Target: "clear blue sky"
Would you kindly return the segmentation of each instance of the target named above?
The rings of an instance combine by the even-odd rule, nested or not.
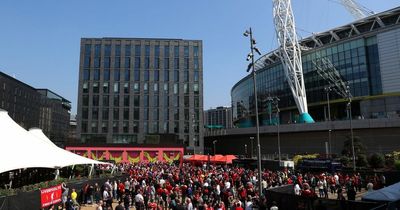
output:
[[[34,87],[50,89],[71,101],[73,106],[72,113],[76,113],[79,53],[80,37],[143,37],[197,39],[203,40],[204,60],[204,109],[230,104],[230,90],[235,83],[245,76],[247,63],[245,59],[248,52],[248,40],[241,35],[251,25],[259,47],[263,53],[273,50],[277,46],[272,19],[272,0],[144,0],[140,1],[128,0],[111,1],[107,0],[1,0],[0,5],[0,70]],[[293,9],[295,13],[297,26],[305,31],[314,32],[322,31],[351,22],[353,19],[340,4],[328,0],[293,0]],[[400,0],[358,0],[363,5],[376,12],[383,11],[400,5]],[[300,35],[304,37],[310,35],[306,32],[299,31]]]

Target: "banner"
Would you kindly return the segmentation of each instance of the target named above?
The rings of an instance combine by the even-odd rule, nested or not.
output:
[[[109,151],[109,158],[110,160],[114,160],[117,164],[118,163],[122,162],[123,158],[123,151]]]
[[[127,156],[128,162],[133,163],[139,163],[140,161],[140,152],[138,151],[127,151]]]
[[[40,190],[41,194],[41,208],[44,208],[49,206],[53,204],[56,204],[61,202],[61,197],[62,193],[61,189],[61,185],[60,185],[49,188],[43,189]]]
[[[145,161],[152,163],[154,163],[158,161],[158,152],[156,151],[144,151],[143,154]]]

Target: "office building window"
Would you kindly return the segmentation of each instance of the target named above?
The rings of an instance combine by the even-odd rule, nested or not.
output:
[[[123,124],[123,133],[128,133],[129,129],[129,122],[128,121],[124,121]]]
[[[160,46],[159,45],[155,45],[154,48],[154,57],[159,57],[160,55]]]
[[[98,82],[94,82],[93,85],[93,93],[99,93],[99,83]]]
[[[109,105],[109,95],[103,95],[102,98],[102,104],[104,107],[108,107]]]
[[[107,121],[103,121],[102,124],[102,133],[108,133],[108,122]]]
[[[184,46],[184,57],[189,57],[189,46]]]
[[[189,86],[188,88],[189,84],[188,83],[184,83],[184,94],[188,94],[189,92]]]
[[[114,93],[119,93],[119,83],[114,83],[114,90],[113,88]]]
[[[108,82],[104,82],[103,85],[103,93],[109,93],[109,83]]]
[[[118,127],[118,121],[114,121],[113,124],[113,131],[114,133],[118,133],[119,128]]]
[[[199,80],[199,71],[194,71],[194,78],[193,78],[195,82],[198,82]]]
[[[98,127],[97,122],[93,121],[95,122],[92,121],[91,126],[91,132],[93,133],[97,133],[98,131]]]
[[[120,57],[115,57],[114,62],[114,68],[120,68],[121,66],[121,61]]]
[[[124,85],[124,93],[127,94],[129,93],[129,82],[125,82]]]
[[[101,49],[101,44],[96,44],[95,47],[95,52],[94,56],[96,57],[100,57]]]
[[[148,83],[144,83],[143,89],[144,93],[148,93]]]
[[[140,57],[135,57],[135,61],[134,68],[136,69],[140,69],[141,63]]]
[[[124,105],[125,107],[129,107],[130,103],[129,102],[129,95],[124,95]]]
[[[199,55],[199,47],[198,46],[194,46],[193,49],[193,55],[194,57],[198,57]]]
[[[90,70],[88,69],[84,69],[83,72],[83,80],[86,81],[90,80]]]
[[[179,109],[174,109],[174,120],[179,120]]]
[[[103,108],[102,113],[102,119],[104,120],[108,120],[109,118],[109,109],[107,108]]]
[[[148,120],[149,118],[148,119],[149,115],[149,111],[148,108],[144,108],[143,111],[143,118],[144,120]]]
[[[150,67],[150,59],[151,58],[147,57],[145,59],[145,69],[149,69]]]
[[[83,95],[82,98],[82,105],[85,106],[89,106],[89,96],[87,95]]]
[[[123,119],[125,120],[129,120],[129,108],[124,108],[123,115]]]
[[[168,83],[164,83],[163,87],[164,93],[164,94],[168,94],[169,92],[169,84]]]
[[[130,70],[129,69],[125,69],[124,73],[124,77],[125,81],[130,81]]]
[[[170,49],[169,46],[164,46],[164,57],[169,57],[170,53],[170,51],[169,53]]]
[[[141,45],[135,45],[135,56],[140,56],[141,54]]]
[[[167,82],[169,81],[169,71],[168,70],[164,70],[164,81]]]
[[[99,114],[99,109],[97,108],[92,108],[92,120],[98,120]]]
[[[82,121],[81,128],[82,133],[87,133],[88,129],[88,122],[86,121]]]
[[[199,84],[195,83],[194,85],[193,83],[193,88],[194,94],[199,94]]]
[[[99,95],[93,95],[92,98],[92,105],[95,106],[99,106]]]
[[[108,45],[105,45],[104,53],[104,57],[110,57],[111,55],[111,45],[107,44]]]
[[[140,81],[140,71],[137,69],[135,69],[134,72],[134,81]]]
[[[174,133],[179,133],[179,121],[175,121],[174,124]]]
[[[82,119],[88,119],[88,111],[89,113],[88,108],[84,107],[83,107],[82,110]]]
[[[83,93],[88,93],[89,91],[89,83],[88,82],[84,82],[83,85],[82,89]]]
[[[140,84],[136,82],[133,84],[134,88],[133,86],[134,93],[140,93]]]
[[[109,81],[110,79],[110,70],[108,69],[104,69],[103,72],[103,80],[105,81]]]
[[[121,45],[115,45],[115,55],[116,57],[120,57],[121,55]]]
[[[164,69],[169,69],[169,58],[164,58]]]
[[[94,69],[93,78],[94,81],[99,81],[100,77],[100,69]]]
[[[113,119],[115,120],[119,120],[119,108],[114,108],[113,111]]]
[[[140,109],[135,107],[134,110],[134,120],[139,120],[140,119],[140,115],[139,112],[140,114]]]
[[[135,121],[133,123],[133,133],[138,133],[139,131],[139,122]]]
[[[173,88],[173,93],[175,94],[179,94],[179,84],[178,83],[174,83]]]
[[[154,75],[154,81],[159,81],[159,70],[155,70],[153,71]]]
[[[145,70],[144,73],[144,81],[149,81],[149,70]]]
[[[114,95],[113,98],[113,105],[118,107],[119,105],[119,95]]]
[[[174,82],[179,82],[179,71],[178,70],[174,70]]]
[[[174,46],[174,55],[175,59],[177,57],[179,57],[179,46]]]
[[[154,110],[153,108],[153,119],[154,121],[158,121],[159,119],[159,111],[156,107]]]
[[[140,105],[140,96],[138,95],[134,95],[134,105],[135,107],[139,107]]]
[[[157,93],[158,91],[158,83],[154,83],[153,85],[153,89],[154,93]]]
[[[168,121],[164,121],[163,124],[163,132],[165,133],[169,133],[169,125]]]
[[[174,58],[174,69],[179,69],[179,58]]]
[[[130,57],[125,57],[124,66],[127,70],[128,69],[130,68]]]
[[[110,57],[105,57],[104,60],[104,68],[110,68],[111,67],[110,62]]]
[[[129,57],[130,55],[131,57],[131,45],[125,45],[125,56]]]
[[[160,67],[160,60],[157,56],[155,59],[154,57],[154,69],[159,69]]]
[[[120,70],[118,69],[114,69],[114,81],[119,81],[120,79]]]
[[[91,54],[91,44],[85,44],[85,56],[90,56]]]
[[[96,68],[100,68],[101,58],[99,57],[95,57],[94,60],[94,67]]]
[[[169,107],[169,96],[168,95],[164,95],[164,104],[163,102],[164,107]]]
[[[90,68],[90,62],[91,60],[89,56],[85,56],[84,61],[84,68]]]

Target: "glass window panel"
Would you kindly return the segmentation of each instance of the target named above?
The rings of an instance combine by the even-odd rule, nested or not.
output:
[[[131,45],[125,45],[125,56],[131,56]]]
[[[109,81],[110,79],[110,70],[108,69],[104,69],[103,72],[103,80],[105,81]]]
[[[170,49],[169,46],[164,46],[164,57],[169,57],[169,56],[170,52],[169,54]]]
[[[113,105],[115,106],[119,106],[119,95],[114,95],[113,98]]]
[[[121,55],[121,45],[115,45],[115,55],[116,57],[120,57]]]
[[[109,93],[109,83],[108,82],[104,82],[103,85],[103,93]]]
[[[141,45],[135,45],[135,56],[140,56],[141,54]]]

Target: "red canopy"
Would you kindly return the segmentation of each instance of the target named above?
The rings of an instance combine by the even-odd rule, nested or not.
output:
[[[213,155],[215,156],[202,155],[194,154],[196,155],[192,155],[190,158],[186,159],[187,161],[194,162],[206,162],[210,161],[211,163],[222,164],[232,164],[233,159],[237,159],[236,156],[232,155]]]

